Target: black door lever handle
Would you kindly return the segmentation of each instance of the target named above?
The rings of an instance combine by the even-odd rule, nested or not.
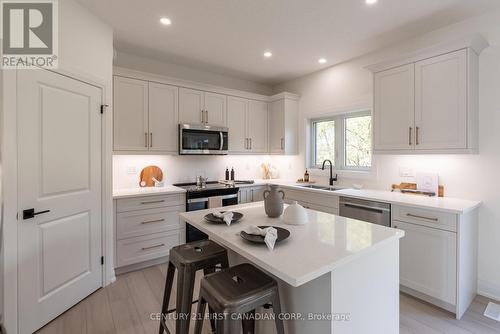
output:
[[[46,210],[37,212],[35,212],[34,208],[30,208],[32,209],[27,209],[23,210],[23,218],[24,220],[28,219],[32,219],[33,218],[37,215],[46,213],[50,212],[50,210]]]

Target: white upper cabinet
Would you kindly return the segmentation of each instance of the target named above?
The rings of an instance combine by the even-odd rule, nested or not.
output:
[[[246,99],[230,96],[227,98],[228,108],[227,122],[229,130],[229,151],[232,153],[266,153],[268,150],[268,106],[267,102]]]
[[[251,100],[249,102],[247,121],[248,126],[247,130],[249,141],[249,147],[250,151],[257,153],[262,153],[267,152],[268,148],[268,105],[266,102]]]
[[[204,92],[202,91],[184,88],[179,88],[179,123],[190,123],[192,124],[205,123],[204,100]]]
[[[227,125],[226,114],[226,95],[219,94],[184,88],[180,88],[179,93],[179,119],[180,123],[186,123],[197,124],[201,123],[210,125],[223,126]]]
[[[416,141],[415,146],[417,150],[440,149],[467,149],[467,98],[468,94],[467,83],[467,50],[461,50],[455,52],[417,62],[415,66],[415,121]]]
[[[292,94],[285,93],[272,98],[274,100],[270,103],[269,114],[269,153],[294,154],[298,154],[298,97]]]
[[[229,152],[234,153],[246,153],[248,145],[247,128],[247,120],[248,100],[243,98],[228,96],[227,101],[227,124],[229,129],[228,138],[229,141],[228,146]]]
[[[149,85],[149,151],[176,152],[178,149],[178,138],[177,134],[178,122],[178,87],[150,82]]]
[[[207,92],[205,92],[204,102],[205,116],[205,123],[210,125],[221,126],[226,126],[227,122],[226,115],[226,97],[225,95]]]
[[[149,135],[148,126],[148,82],[140,80],[114,76],[113,131],[114,137],[113,141],[114,145],[114,150],[133,151],[141,151],[148,150],[148,139]]]
[[[366,67],[374,72],[374,104],[373,117],[374,153],[477,153],[478,145],[478,55],[489,43],[478,35],[469,40],[427,48],[393,61],[380,63]]]
[[[374,103],[376,112],[374,114],[374,150],[399,150],[412,149],[415,143],[414,136],[414,64],[402,66],[375,74],[375,85]]]

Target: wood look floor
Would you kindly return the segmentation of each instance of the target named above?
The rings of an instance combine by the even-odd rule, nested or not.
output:
[[[160,312],[166,272],[166,264],[152,267],[118,276],[115,283],[97,291],[37,332],[41,334],[116,334],[120,333],[133,334],[158,334],[159,322],[151,319],[151,315]],[[437,333],[456,334],[465,334],[476,333],[487,334],[500,333],[500,323],[482,316],[489,299],[478,296],[462,319],[458,322],[452,314],[401,293],[400,304],[400,334],[433,334]],[[210,326],[208,322],[203,325],[204,333],[210,333]],[[169,321],[169,329],[174,332],[173,320]],[[171,308],[175,305],[175,301],[171,299]],[[198,287],[194,288],[196,297]],[[194,331],[192,325],[189,330]],[[175,299],[175,293],[171,297]]]

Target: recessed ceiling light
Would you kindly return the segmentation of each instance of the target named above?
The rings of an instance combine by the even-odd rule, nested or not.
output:
[[[268,51],[264,52],[264,57],[269,58],[272,56],[272,52]]]
[[[172,21],[168,18],[166,17],[162,17],[160,20],[160,22],[164,25],[171,25]]]
[[[321,64],[325,64],[327,61],[325,58],[321,58],[317,61]]]
[[[374,4],[379,0],[365,0],[366,4],[370,5]]]

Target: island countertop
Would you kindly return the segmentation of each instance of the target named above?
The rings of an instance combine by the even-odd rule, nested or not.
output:
[[[213,224],[204,220],[205,215],[218,209],[212,209],[181,213],[181,219],[207,234],[212,240],[237,253],[251,262],[291,285],[297,287],[315,279],[380,247],[387,243],[392,242],[404,236],[404,231],[389,228],[361,221],[312,210],[307,210],[309,218],[309,223],[304,225],[286,225],[281,218],[270,218],[266,216],[263,202],[256,202],[247,204],[224,207],[224,210],[228,210],[241,212],[244,216],[240,222],[233,224],[229,227],[225,224]],[[268,250],[265,245],[253,244],[242,239],[239,235],[246,224],[259,225],[270,225],[282,227],[290,231],[291,235],[287,240],[277,243],[273,251]]]

